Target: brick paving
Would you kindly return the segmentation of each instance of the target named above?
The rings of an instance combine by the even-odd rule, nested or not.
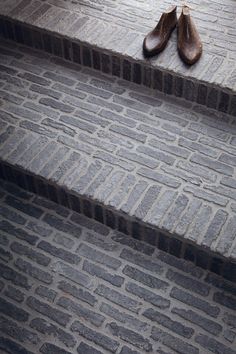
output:
[[[218,276],[158,250],[154,247],[133,239],[72,211],[33,194],[27,192],[7,182],[1,181],[0,186],[0,353],[23,354],[37,353],[52,354],[100,354],[110,353],[129,354],[153,353],[166,354],[178,353],[186,354],[209,353],[235,354],[236,334],[236,287]]]
[[[70,208],[72,204],[79,210],[78,201],[74,202],[74,196],[83,197],[82,211],[87,215],[101,221],[105,218],[107,225],[118,228],[124,232],[137,234],[141,224],[153,226],[166,234],[174,235],[179,239],[173,241],[166,236],[158,241],[160,248],[164,250],[170,248],[177,256],[181,256],[182,252],[178,240],[188,241],[235,262],[236,256],[236,195],[235,168],[236,164],[235,131],[235,121],[228,115],[195,105],[182,100],[175,101],[159,93],[154,96],[151,91],[79,66],[66,63],[57,58],[22,47],[17,49],[16,45],[2,42],[0,58],[0,159],[10,165],[40,178],[39,192],[43,195],[45,189],[42,180],[50,184],[49,197],[67,206],[65,190],[71,193]],[[234,278],[235,270],[226,268],[225,274]],[[3,177],[11,180],[11,174],[8,170],[1,172]],[[64,192],[57,198],[55,187],[63,188]],[[188,259],[195,259],[190,248],[185,254]],[[22,176],[17,172],[16,182],[23,184]],[[98,203],[93,211],[91,208],[91,201]],[[155,237],[149,234],[151,242],[155,243]],[[220,267],[221,259],[213,268]],[[111,211],[118,215],[117,221]],[[204,263],[201,255],[199,263]],[[106,208],[101,212],[101,206]]]
[[[125,1],[121,0],[101,2],[97,1],[43,0],[2,0],[2,5],[0,11],[0,19],[7,19],[5,26],[0,20],[0,33],[9,38],[28,45],[48,51],[76,62],[82,61],[84,65],[106,72],[167,93],[182,97],[236,116],[236,45],[235,29],[236,9],[235,2],[231,0],[220,1],[216,0],[210,1],[192,0],[189,5],[193,7],[192,15],[202,38],[204,49],[203,55],[199,63],[190,68],[186,67],[179,58],[176,48],[176,31],[172,36],[166,50],[157,57],[147,60],[143,58],[142,43],[144,35],[152,29],[163,11],[173,3],[168,0]]]

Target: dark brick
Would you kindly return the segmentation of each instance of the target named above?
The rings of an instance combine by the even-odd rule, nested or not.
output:
[[[164,74],[163,85],[163,92],[167,94],[172,94],[173,78],[173,76],[171,74],[167,73]]]
[[[133,267],[126,265],[124,269],[123,268],[123,273],[133,279],[149,287],[159,289],[166,290],[169,285],[168,283],[164,281],[139,270]]]
[[[97,70],[101,70],[101,62],[100,53],[94,50],[92,50],[93,66],[94,69]]]
[[[39,286],[35,289],[35,293],[43,298],[44,298],[50,302],[54,302],[55,298],[56,298],[57,292],[52,289],[50,289],[44,286],[41,285]]]
[[[57,305],[59,305],[62,307],[78,316],[79,318],[83,318],[85,320],[89,322],[93,325],[97,327],[101,326],[105,319],[105,317],[104,316],[89,309],[85,307],[80,304],[73,301],[65,297],[61,297],[57,302]]]
[[[70,263],[71,264],[78,264],[80,261],[80,257],[77,256],[77,255],[65,250],[61,248],[58,248],[45,241],[41,241],[37,246],[37,247],[54,256],[62,259],[66,262]]]
[[[20,303],[24,301],[24,295],[19,289],[15,288],[10,285],[9,284],[6,290],[5,288],[4,295],[5,295],[10,298]]]
[[[72,235],[76,237],[77,238],[80,236],[81,232],[81,228],[69,222],[64,221],[61,219],[53,215],[48,214],[47,213],[43,219],[43,221],[44,221],[51,226],[56,228],[58,230]]]
[[[115,353],[118,347],[119,347],[119,343],[116,341],[104,335],[85,326],[81,323],[79,321],[75,321],[72,325],[71,328],[72,332],[77,332],[83,337],[90,341],[91,341],[109,351],[113,353]]]
[[[71,354],[71,353],[53,344],[47,343],[46,343],[42,345],[40,349],[39,348],[40,353],[47,354]]]
[[[80,64],[81,62],[80,51],[81,53],[80,48],[79,44],[75,43],[72,43],[73,60],[76,63]]]
[[[199,353],[199,349],[187,343],[180,339],[169,334],[165,332],[160,329],[153,327],[152,332],[151,338],[158,342],[160,342],[165,345],[169,348],[178,353],[183,354],[187,353],[190,354],[197,354]]]
[[[162,309],[164,309],[169,308],[170,304],[170,301],[161,296],[154,293],[133,283],[128,282],[125,287],[126,290],[136,296]]]
[[[227,347],[214,339],[202,334],[199,334],[195,339],[196,343],[200,344],[202,347],[214,353],[220,353],[231,354],[235,354],[236,352],[235,350],[228,347]]]
[[[127,347],[128,346],[123,346],[121,351],[120,354],[140,354],[140,352],[138,352],[135,350],[133,350]]]
[[[128,314],[120,311],[116,309],[116,308],[104,303],[102,303],[100,307],[100,311],[101,311],[110,317],[120,322],[125,324],[125,325],[133,328],[140,332],[142,331],[146,331],[148,327],[149,327],[147,323],[144,322],[139,320],[139,319]]]
[[[235,298],[224,293],[216,292],[213,297],[213,300],[218,303],[235,311],[236,309],[236,300]]]
[[[66,314],[63,312],[59,310],[54,308],[43,302],[42,302],[31,296],[27,298],[26,303],[30,308],[49,318],[62,326],[66,326],[66,325],[69,321],[71,317],[71,315]]]
[[[152,255],[155,249],[151,246],[145,243],[138,241],[127,236],[121,233],[116,232],[112,237],[112,240],[119,243],[123,245],[125,245],[135,250],[136,251],[141,252],[147,255]]]
[[[85,290],[81,288],[77,288],[76,286],[64,281],[60,281],[58,284],[58,289],[63,291],[63,292],[68,294],[72,296],[77,299],[82,300],[82,301],[87,303],[92,306],[94,306],[97,301],[97,300],[94,295],[93,295],[86,290]]]
[[[25,241],[32,245],[35,245],[38,239],[38,237],[34,235],[29,234],[25,231],[22,229],[18,228],[14,226],[8,222],[4,220],[0,222],[0,229],[10,235],[13,235],[20,239]]]
[[[17,223],[18,224],[24,225],[26,223],[26,219],[14,211],[9,209],[2,205],[1,207],[0,205],[0,212],[1,216],[9,220]]]
[[[168,279],[183,287],[192,291],[203,296],[207,296],[209,293],[210,287],[194,279],[187,277],[186,276],[179,273],[175,272],[171,270],[168,270],[167,275],[167,279]]]
[[[141,65],[137,63],[134,63],[133,66],[133,82],[138,83],[136,84],[141,84],[142,80],[142,78]]]
[[[5,337],[0,337],[0,349],[6,351],[7,353],[14,354],[34,354],[23,347],[21,345],[14,342],[10,339],[4,338]]]
[[[167,328],[173,332],[186,338],[191,338],[194,332],[195,331],[191,328],[184,325],[179,322],[172,320],[170,317],[163,314],[150,308],[150,309],[145,310],[142,315],[153,321],[154,321],[163,326]]]
[[[77,269],[75,269],[59,261],[53,265],[53,271],[76,283],[83,286],[88,289],[93,287],[93,285],[94,281],[88,276]]]
[[[170,296],[186,304],[196,308],[213,317],[217,317],[220,311],[219,307],[212,305],[209,303],[203,300],[184,291],[175,287],[171,290]]]
[[[180,309],[178,308],[172,308],[172,313],[176,314],[185,320],[197,325],[213,335],[219,335],[222,330],[222,326],[219,324],[202,316],[191,310]]]
[[[30,263],[18,258],[15,262],[16,267],[24,273],[29,275],[30,276],[47,284],[51,284],[52,282],[52,276],[48,273],[36,267],[31,265]]]
[[[220,91],[220,96],[219,100],[218,109],[219,111],[227,113],[228,109],[229,109],[229,105],[230,97],[228,93]]]
[[[154,71],[153,84],[153,88],[159,90],[157,91],[162,91],[163,89],[163,74],[161,70],[157,69],[155,70]]]
[[[77,349],[78,353],[81,354],[101,354],[103,353],[94,348],[90,346],[83,342],[82,341]]]
[[[152,346],[149,340],[144,338],[144,337],[137,333],[121,326],[118,326],[114,321],[110,323],[105,326],[109,329],[113,336],[116,336],[125,341],[137,347],[138,348],[142,349],[146,352],[151,352],[152,350]]]
[[[97,262],[107,266],[108,267],[114,269],[118,269],[121,265],[121,261],[120,261],[116,259],[97,250],[93,249],[88,246],[84,244],[81,244],[77,250],[78,254],[91,260],[95,262]]]
[[[29,290],[31,286],[28,281],[27,277],[24,276],[10,268],[0,263],[0,276],[5,279],[12,282],[13,284],[24,288],[28,290]]]
[[[27,321],[29,317],[29,313],[28,313],[24,310],[8,302],[2,298],[0,298],[0,312],[5,315],[11,317],[16,320],[20,322],[25,322]]]
[[[28,247],[17,242],[13,242],[10,247],[12,251],[17,253],[18,254],[23,255],[30,259],[31,259],[41,265],[46,266],[50,263],[50,258]]]
[[[121,69],[120,58],[118,57],[112,56],[112,75],[119,77],[120,77],[121,73]]]
[[[129,297],[118,292],[103,285],[99,285],[95,291],[96,294],[101,296],[114,303],[135,313],[138,313],[141,303]]]
[[[17,75],[21,78],[37,84],[45,86],[49,86],[51,82],[50,81],[46,79],[31,73],[22,73]]]
[[[113,285],[119,287],[123,284],[124,280],[124,278],[120,276],[111,274],[111,273],[99,266],[91,263],[85,260],[83,266],[83,270],[92,275],[107,281]]]
[[[37,344],[39,342],[39,338],[36,333],[33,332],[19,326],[14,322],[2,316],[0,316],[0,331],[5,334],[11,337],[16,339],[21,342],[28,342],[33,344]],[[1,345],[0,343],[0,347],[1,349]]]

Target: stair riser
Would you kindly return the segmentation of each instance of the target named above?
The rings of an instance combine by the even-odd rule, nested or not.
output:
[[[69,191],[61,187],[55,186],[45,179],[39,178],[38,176],[30,174],[26,171],[17,168],[0,160],[0,178],[13,183],[24,189],[46,198],[65,207],[82,214],[99,222],[139,240],[143,241],[155,246],[162,251],[169,253],[179,258],[183,258],[191,262],[204,269],[208,269],[213,272],[222,276],[228,280],[236,283],[236,264],[198,248],[190,243],[179,240],[175,235],[164,233],[160,229],[150,227],[141,221],[107,207],[83,196],[73,194]]]
[[[42,50],[54,55],[65,59],[74,63],[93,68],[106,74],[115,76],[140,85],[183,99],[192,103],[197,103],[208,107],[231,115],[236,116],[236,96],[229,90],[224,90],[211,84],[196,80],[190,80],[180,76],[173,72],[168,72],[164,70],[151,68],[151,64],[146,65],[142,62],[135,61],[128,57],[116,54],[110,51],[100,48],[93,48],[87,43],[82,43],[42,29],[26,25],[20,22],[0,16],[0,37],[23,44],[38,50]]]

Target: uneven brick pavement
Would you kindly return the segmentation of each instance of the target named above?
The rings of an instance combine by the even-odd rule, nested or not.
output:
[[[133,239],[72,211],[17,187],[4,181],[0,181],[0,349],[0,353],[21,354],[39,353],[48,354],[104,354],[108,353],[131,354],[153,353],[166,354],[178,353],[183,354],[212,353],[235,354],[236,334],[236,287],[220,277],[177,258],[158,250],[154,247]]]
[[[154,27],[162,12],[174,2],[167,0],[126,1],[122,0],[93,1],[48,0],[1,0],[0,15],[0,35],[10,39],[54,54],[96,69],[155,89],[187,99],[236,116],[236,32],[235,28],[236,14],[235,0],[214,0],[208,1],[190,0],[191,12],[203,42],[204,51],[201,60],[195,65],[190,68],[185,66],[179,58],[176,48],[176,30],[173,34],[165,51],[158,56],[148,60],[144,59],[142,51],[142,43],[144,35]],[[176,4],[180,6],[178,12],[181,12],[181,0]]]
[[[159,93],[154,96],[152,92],[135,85],[77,66],[73,66],[53,57],[8,43],[2,43],[0,59],[0,143],[1,176],[31,190],[104,223],[125,233],[135,235],[171,253],[191,260],[205,268],[209,267],[204,249],[224,259],[235,262],[236,257],[236,183],[235,179],[236,153],[235,121],[229,116],[181,100],[177,102]],[[224,267],[221,258],[214,258],[211,269],[235,281],[235,263]],[[9,167],[15,169],[14,174]]]

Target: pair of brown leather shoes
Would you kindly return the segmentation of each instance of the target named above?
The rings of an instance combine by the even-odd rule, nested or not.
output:
[[[177,46],[179,54],[182,59],[186,64],[191,65],[195,63],[200,57],[202,53],[202,43],[199,35],[192,19],[190,15],[190,11],[188,6],[184,5],[178,21],[177,19],[176,6],[173,6],[165,12],[162,15],[157,25],[145,38],[143,44],[143,49],[145,57],[150,57],[155,55],[159,53],[164,49],[173,30],[177,25],[178,40],[178,44]]]

